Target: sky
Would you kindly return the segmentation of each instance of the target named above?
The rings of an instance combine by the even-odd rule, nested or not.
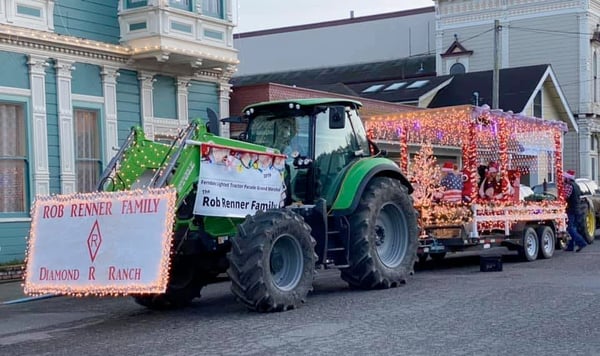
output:
[[[430,6],[434,5],[433,0],[237,0],[238,4],[237,14],[234,12],[234,22],[237,17],[237,26],[233,33],[240,33],[268,29],[314,23],[335,20],[346,19],[350,17],[350,12],[354,10],[354,17],[358,17]]]

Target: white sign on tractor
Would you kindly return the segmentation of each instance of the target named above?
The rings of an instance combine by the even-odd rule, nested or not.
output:
[[[248,215],[252,215],[259,210],[278,209],[283,204],[284,188],[283,173],[286,155],[229,148],[211,144],[203,144],[201,145],[202,159],[194,210],[194,214],[206,216],[244,217]]]

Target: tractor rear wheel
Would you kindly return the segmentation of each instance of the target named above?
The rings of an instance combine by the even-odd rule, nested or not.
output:
[[[596,223],[596,219],[595,212],[593,206],[590,204],[588,204],[583,217],[582,216],[582,221],[579,225],[581,227],[580,231],[582,235],[585,239],[588,244],[593,243],[595,238]]]
[[[364,289],[378,289],[394,287],[406,283],[408,276],[412,273],[417,255],[418,241],[416,213],[411,198],[407,193],[405,188],[397,181],[390,178],[380,177],[373,180],[366,189],[356,210],[350,218],[351,225],[350,248],[350,267],[341,270],[341,277],[353,287]]]
[[[238,300],[250,309],[261,312],[283,311],[296,308],[305,301],[308,294],[312,290],[312,286],[315,275],[315,265],[317,257],[314,250],[316,243],[310,233],[311,229],[297,213],[283,209],[264,212],[259,211],[255,216],[249,217],[239,226],[237,235],[232,240],[232,250],[228,253],[229,265],[228,274],[232,281],[231,290]]]
[[[136,303],[145,307],[156,310],[173,309],[181,308],[189,305],[193,299],[200,296],[200,290],[204,285],[198,277],[197,269],[192,256],[183,256],[179,257],[175,257],[171,265],[170,280],[169,280],[166,293],[160,294],[137,295],[133,297]]]

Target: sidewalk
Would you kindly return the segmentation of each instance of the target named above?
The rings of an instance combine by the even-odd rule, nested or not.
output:
[[[0,305],[6,302],[11,301],[18,300],[23,298],[27,298],[28,296],[24,294],[22,284],[24,280],[18,279],[19,280],[8,281],[4,281],[0,282]]]

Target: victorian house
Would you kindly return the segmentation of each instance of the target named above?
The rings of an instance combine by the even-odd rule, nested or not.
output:
[[[99,175],[134,125],[142,126],[151,137],[171,135],[193,118],[205,118],[207,107],[224,116],[229,114],[230,77],[238,65],[237,52],[233,46],[235,0],[1,0],[0,5],[0,263],[23,259],[30,222],[30,209],[35,196],[90,191],[95,189]],[[221,134],[228,135],[228,126],[221,125]]]

